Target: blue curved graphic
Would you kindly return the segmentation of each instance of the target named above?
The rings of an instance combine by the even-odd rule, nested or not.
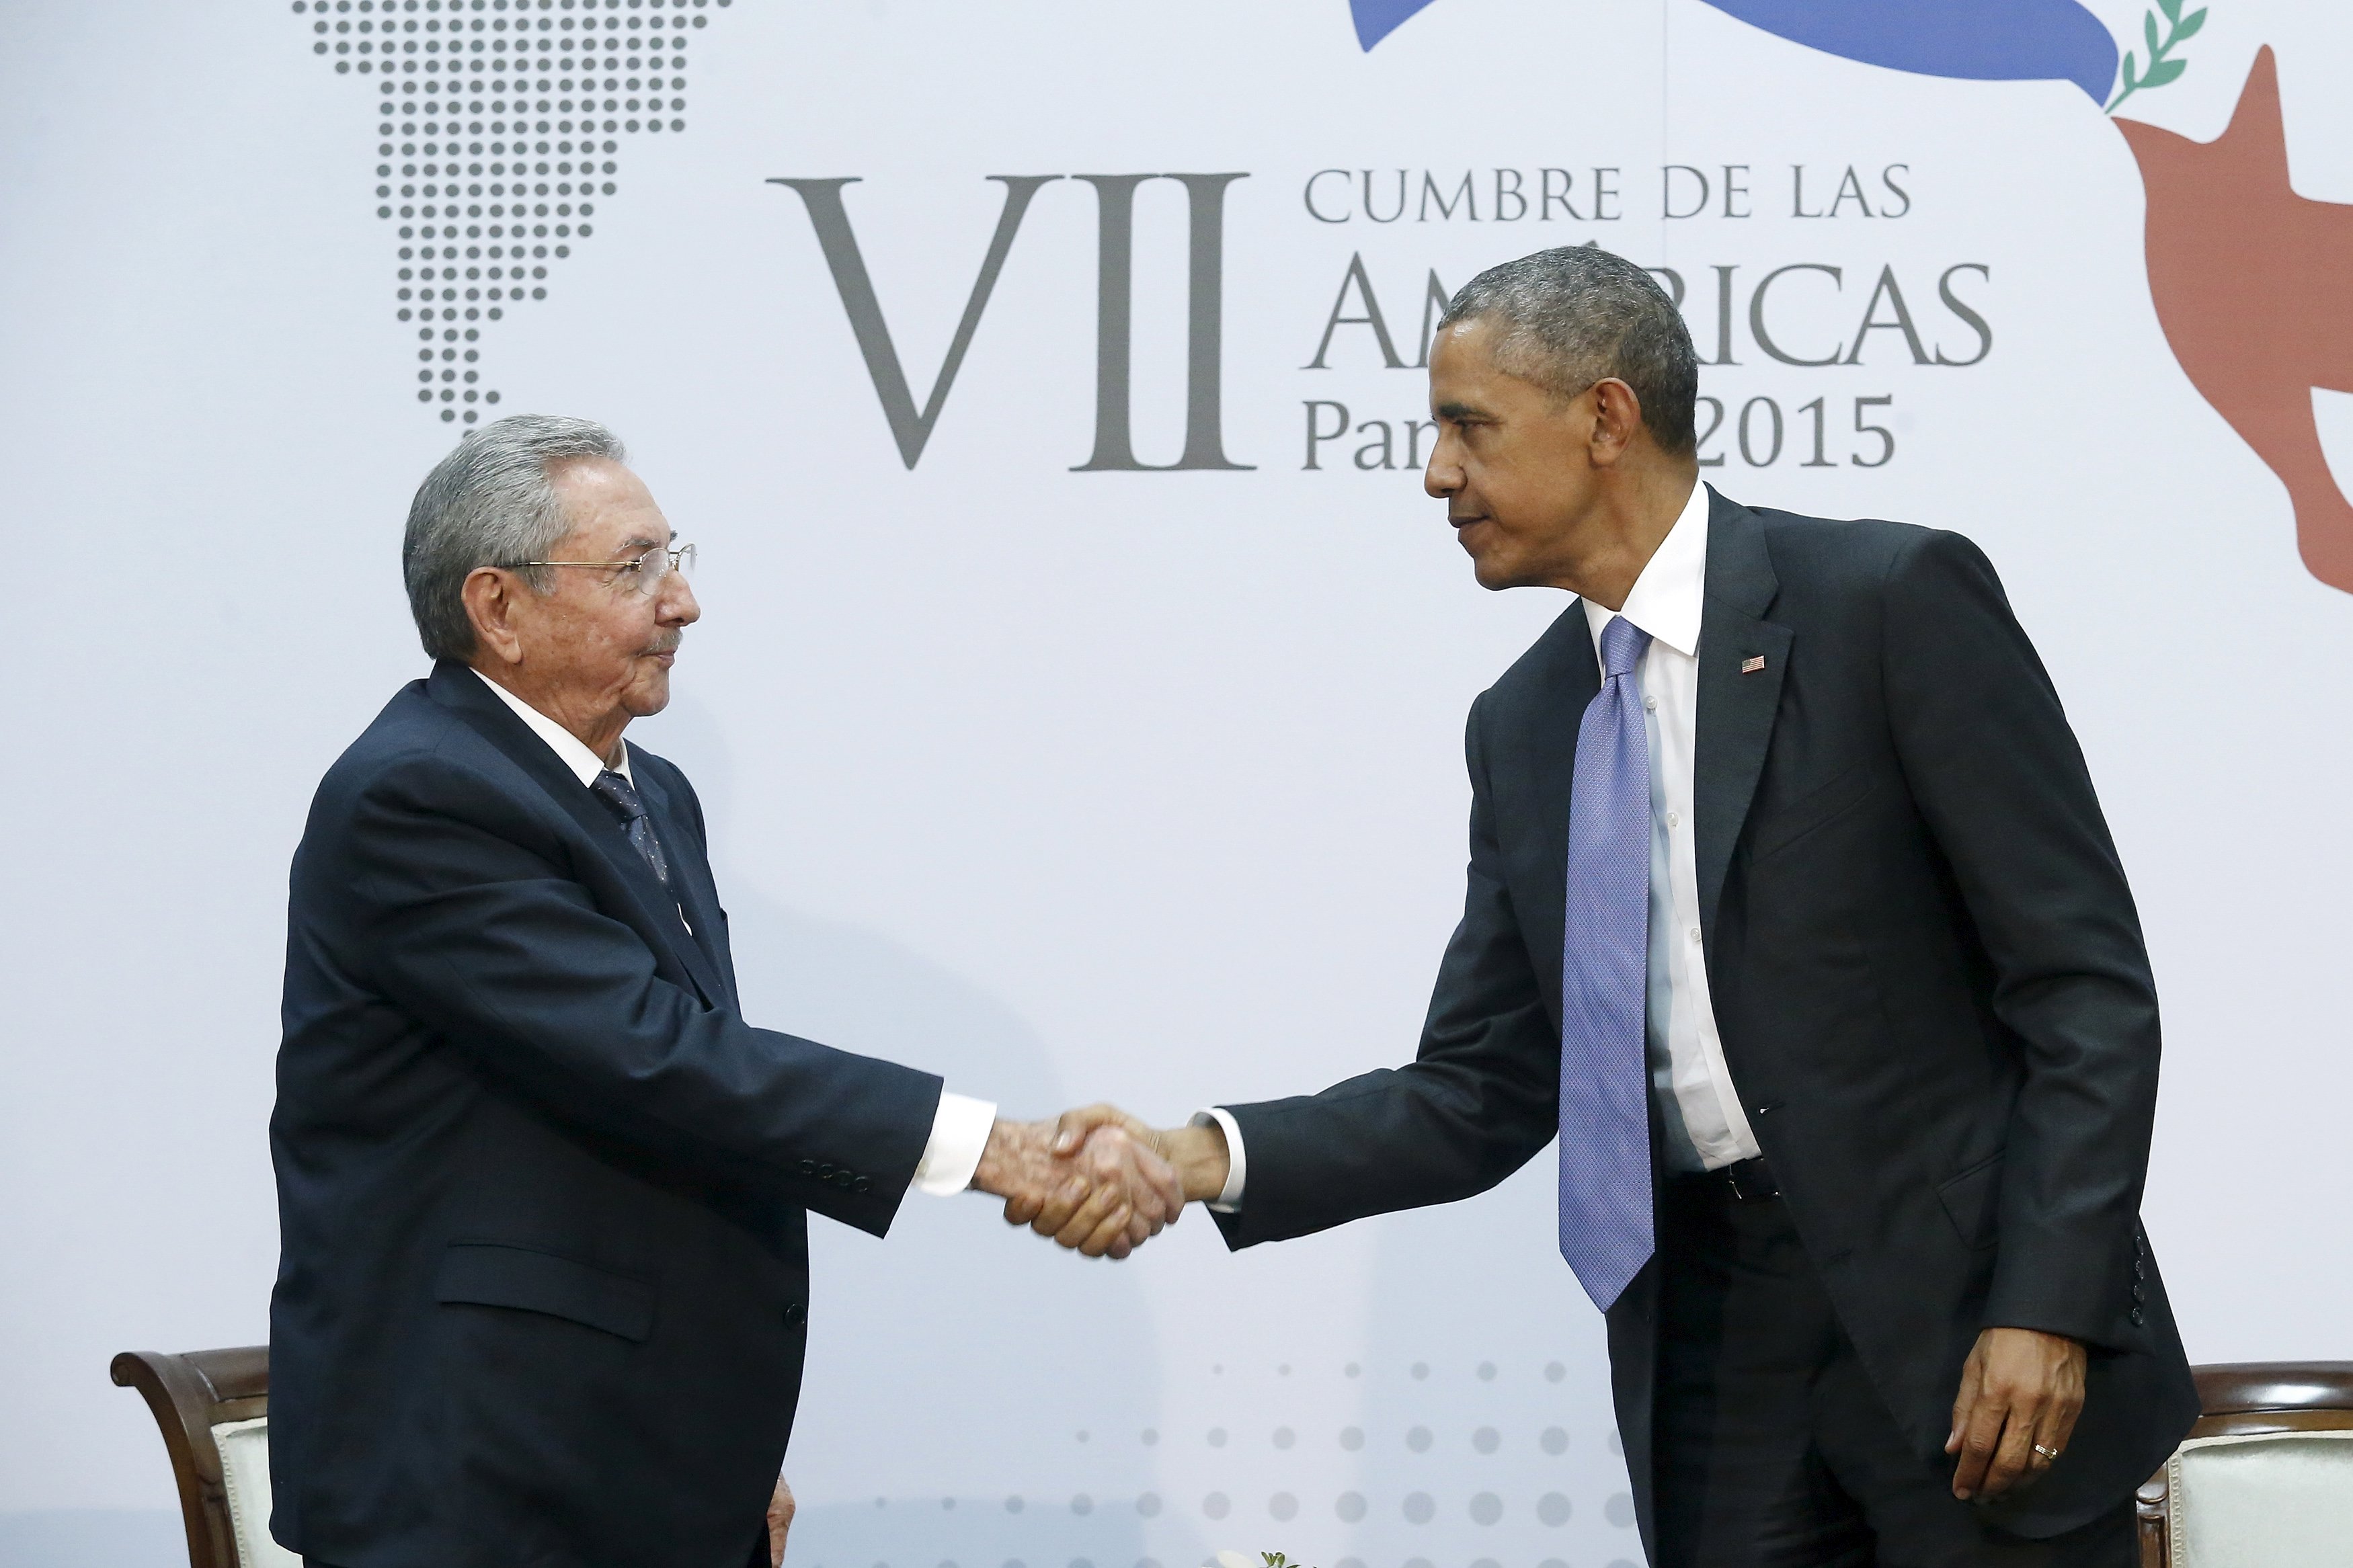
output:
[[[2117,49],[2105,25],[2073,0],[1706,0],[1716,8],[1775,35],[1844,58],[1928,75],[1975,79],[2063,79],[2074,82],[2097,103],[2104,103],[2116,73]]]
[[[1973,79],[2063,79],[2074,82],[2097,103],[2105,103],[2116,74],[2118,49],[2104,25],[2074,0],[1706,0],[1717,8],[1771,34],[1841,58],[1926,75]],[[1367,51],[1433,0],[1349,0],[1361,47]]]
[[[1350,0],[1352,14],[1362,48],[1367,51],[1409,18],[1430,4],[1433,0]]]

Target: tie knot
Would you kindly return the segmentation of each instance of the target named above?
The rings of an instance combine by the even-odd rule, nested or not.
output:
[[[1621,616],[1612,617],[1603,629],[1599,642],[1605,678],[1630,674],[1651,639],[1650,635]]]
[[[627,824],[647,816],[648,813],[638,794],[628,778],[613,769],[600,772],[590,786],[591,790],[616,810]]]

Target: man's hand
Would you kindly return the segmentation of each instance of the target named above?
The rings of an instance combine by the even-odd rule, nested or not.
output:
[[[786,1552],[787,1532],[797,1508],[794,1495],[781,1474],[776,1482],[766,1513],[770,1568],[781,1568]]]
[[[1150,1145],[1114,1127],[1102,1136],[1059,1147],[1055,1124],[997,1121],[993,1129],[972,1184],[1005,1199],[1008,1223],[1025,1225],[1086,1256],[1122,1258],[1179,1215],[1185,1200],[1174,1170]]]
[[[2083,1405],[2087,1354],[2083,1344],[2071,1339],[2024,1328],[1997,1327],[1983,1330],[1965,1363],[1946,1453],[1959,1455],[1952,1484],[1958,1499],[1994,1498],[2040,1477],[2066,1447]]]
[[[1155,1130],[1114,1105],[1102,1103],[1065,1112],[1059,1120],[1055,1149],[1058,1153],[1076,1151],[1101,1130],[1114,1129],[1151,1148],[1176,1169],[1185,1201],[1212,1201],[1223,1192],[1229,1170],[1229,1155],[1223,1129],[1217,1124]]]

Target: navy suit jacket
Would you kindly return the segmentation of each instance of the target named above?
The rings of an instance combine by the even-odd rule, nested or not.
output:
[[[281,1263],[271,1305],[273,1534],[291,1550],[350,1568],[657,1563],[744,1568],[786,1446],[800,1380],[807,1313],[807,1210],[881,1235],[912,1181],[939,1100],[936,1077],[750,1026],[743,1019],[699,802],[678,768],[632,747],[632,773],[672,868],[667,890],[630,846],[617,816],[468,668],[447,663],[401,690],[324,777],[292,866],[278,1099],[270,1128],[281,1218]]]
[[[2200,1407],[2138,1215],[2153,1119],[2159,1047],[2158,1003],[2133,901],[2081,753],[2052,687],[1984,556],[1963,536],[1882,521],[1833,522],[1751,509],[1712,496],[1699,659],[1694,811],[1699,900],[1712,1000],[1726,1063],[1808,1252],[1875,1386],[1925,1463],[1938,1464],[1964,1357],[1984,1326],[2021,1326],[2067,1335],[2091,1346],[2085,1407],[2065,1455],[2035,1484],[1989,1507],[1994,1523],[2048,1537],[2118,1505],[2168,1454]],[[1472,707],[1465,742],[1472,792],[1466,908],[1441,963],[1417,1061],[1347,1080],[1318,1095],[1234,1107],[1249,1161],[1241,1210],[1219,1220],[1234,1247],[1298,1236],[1374,1213],[1460,1199],[1494,1185],[1557,1134],[1566,856],[1577,721],[1600,683],[1583,605],[1575,603]],[[1657,1269],[1648,1267],[1608,1314],[1618,1418],[1646,1540],[1652,1523],[1650,1404],[1656,1352]]]

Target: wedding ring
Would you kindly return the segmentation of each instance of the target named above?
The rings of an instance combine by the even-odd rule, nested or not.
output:
[[[2039,1444],[2033,1444],[2032,1448],[2033,1452],[2041,1456],[2047,1460],[2054,1460],[2060,1457],[2060,1451],[2056,1449]]]

